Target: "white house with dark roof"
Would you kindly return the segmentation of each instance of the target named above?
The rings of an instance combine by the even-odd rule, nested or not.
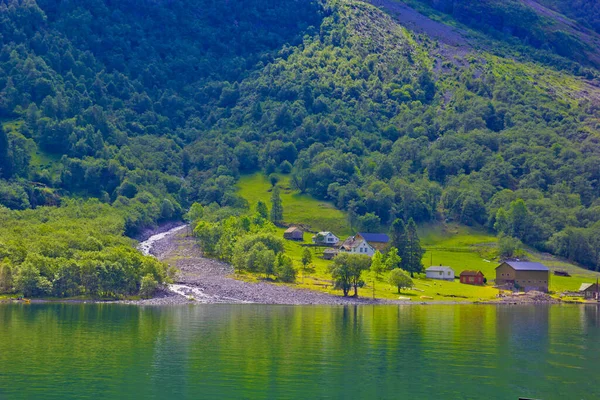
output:
[[[332,233],[328,231],[323,231],[316,234],[316,235],[312,237],[312,240],[314,244],[324,245],[328,245],[333,246],[339,243],[340,239],[335,235]]]
[[[376,249],[382,251],[388,246],[390,239],[388,235],[384,233],[369,233],[359,232],[356,236],[363,239],[370,245]]]
[[[453,281],[455,278],[455,271],[451,268],[447,266],[433,266],[426,269],[426,277],[430,279],[444,280]]]
[[[368,242],[358,235],[348,237],[340,246],[339,249],[340,252],[353,254],[364,255],[371,257],[375,254],[376,250],[373,246],[371,246]]]

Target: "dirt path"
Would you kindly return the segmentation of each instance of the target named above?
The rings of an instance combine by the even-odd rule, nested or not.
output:
[[[187,228],[176,229],[165,233],[160,233],[141,243],[140,248],[147,251],[159,259],[173,265],[180,271],[169,291],[160,292],[157,297],[148,300],[124,302],[134,304],[160,305],[194,303],[250,303],[300,305],[321,304],[334,305],[369,304],[381,304],[398,303],[382,300],[374,300],[366,298],[345,298],[324,293],[302,289],[298,289],[288,286],[263,282],[253,283],[236,280],[230,276],[234,273],[232,266],[215,260],[204,258],[194,238],[187,236]]]

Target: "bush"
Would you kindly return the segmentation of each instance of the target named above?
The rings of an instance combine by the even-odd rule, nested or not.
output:
[[[280,253],[277,258],[276,274],[278,279],[284,282],[288,283],[295,282],[296,278],[296,270],[294,269],[292,261],[290,257]]]
[[[398,292],[399,294],[403,288],[409,288],[413,286],[413,282],[411,278],[402,270],[398,268],[391,270],[388,276],[388,283],[393,286],[397,286]]]
[[[155,293],[158,287],[158,282],[154,278],[153,274],[147,274],[141,279],[140,289],[139,293],[141,297],[146,298],[152,298]]]
[[[523,244],[519,239],[513,237],[507,236],[501,236],[498,242],[498,248],[499,256],[503,259],[505,259],[519,256],[522,254],[522,250]]]

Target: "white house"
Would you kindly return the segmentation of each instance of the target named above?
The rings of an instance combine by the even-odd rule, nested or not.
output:
[[[335,245],[339,243],[340,239],[336,236],[330,232],[326,231],[323,231],[312,237],[312,240],[314,244],[326,245]]]
[[[431,279],[446,280],[453,281],[455,277],[455,273],[453,269],[447,266],[433,266],[426,269],[426,277]]]
[[[352,254],[365,255],[372,257],[376,251],[376,249],[368,243],[368,242],[358,235],[347,238],[340,246],[340,252],[348,253]]]

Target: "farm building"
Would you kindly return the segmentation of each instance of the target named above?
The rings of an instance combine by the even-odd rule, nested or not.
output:
[[[597,283],[582,283],[579,292],[582,293],[585,299],[598,299],[598,296],[599,288]]]
[[[481,271],[465,270],[460,273],[460,282],[464,284],[483,285],[484,283],[484,275]]]
[[[376,249],[381,251],[385,249],[389,243],[389,236],[384,233],[357,233],[356,237],[361,238],[367,242],[368,244]]]
[[[455,277],[455,273],[453,269],[447,266],[433,266],[426,269],[426,277],[432,279],[443,280],[447,280],[452,281]]]
[[[289,240],[303,241],[304,239],[304,233],[300,228],[293,226],[295,227],[289,227],[284,233],[284,239]]]
[[[360,236],[356,235],[347,238],[339,247],[340,252],[344,252],[346,253],[367,255],[371,258],[375,253],[376,249]]]
[[[340,240],[337,236],[330,232],[326,231],[323,231],[316,234],[316,235],[312,237],[312,240],[314,244],[323,245],[327,245],[332,246],[338,244]]]
[[[525,291],[525,292],[533,290],[547,292],[549,285],[549,269],[541,263],[533,262],[506,261],[496,268],[496,285],[500,286],[505,285],[509,287]]]
[[[338,250],[333,248],[329,248],[324,250],[322,258],[326,260],[331,260],[337,256],[338,252]]]

